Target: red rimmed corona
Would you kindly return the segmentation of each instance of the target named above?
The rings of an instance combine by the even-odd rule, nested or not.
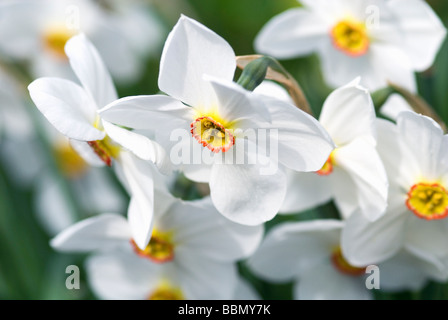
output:
[[[448,215],[448,192],[444,187],[437,183],[418,183],[413,185],[407,194],[406,205],[417,217],[428,220],[436,220],[446,218]]]
[[[191,133],[194,138],[205,147],[206,147],[215,153],[224,152],[228,151],[235,143],[235,138],[233,134],[230,130],[225,128],[222,124],[216,121],[210,117],[205,116],[203,117],[198,117],[195,121],[191,123]]]
[[[333,172],[334,166],[333,152],[332,152],[325,163],[321,169],[316,172],[318,175],[323,176],[327,176],[331,174]]]

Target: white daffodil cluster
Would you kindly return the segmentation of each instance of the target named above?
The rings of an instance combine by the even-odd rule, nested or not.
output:
[[[144,2],[134,1],[126,7],[121,1],[111,1],[107,9],[94,1],[41,1],[24,0],[0,3],[0,52],[11,58],[28,61],[33,80],[28,87],[30,97],[41,114],[38,123],[53,126],[43,131],[66,179],[75,179],[75,192],[92,215],[80,221],[64,208],[63,183],[50,174],[40,154],[32,153],[34,167],[26,168],[37,183],[39,215],[52,237],[50,246],[60,252],[89,253],[85,266],[91,288],[98,298],[168,300],[199,299],[262,299],[238,270],[240,266],[261,280],[272,283],[293,282],[293,299],[374,299],[374,288],[388,291],[419,290],[429,281],[444,282],[448,281],[448,173],[448,138],[441,123],[428,110],[414,108],[421,100],[418,96],[414,72],[430,68],[446,34],[445,27],[424,0],[307,0],[267,22],[254,40],[255,51],[271,56],[251,56],[245,65],[226,40],[197,21],[182,15],[166,38],[160,61],[157,94],[119,97],[114,83],[139,77],[144,59],[156,45],[163,32],[142,13]],[[311,114],[301,89],[277,60],[299,57],[317,52],[325,81],[335,88],[324,101],[318,118]],[[0,106],[2,139],[14,145],[37,130],[30,119],[20,130],[10,125],[14,117],[27,117],[15,95],[16,84],[0,68],[0,97],[9,103]],[[177,198],[173,190],[179,181],[187,181],[199,194],[193,201]],[[335,215],[301,220],[303,213],[329,204]],[[9,156],[6,142],[1,157],[16,167],[26,167],[17,155]],[[73,26],[59,20],[59,11],[71,9]],[[27,23],[10,33],[4,26],[19,18]],[[380,112],[373,93],[388,90]],[[122,185],[125,196],[116,189],[114,178]],[[79,22],[76,10],[87,12]],[[372,283],[369,273],[379,271]],[[43,203],[54,202],[50,209]],[[136,36],[145,33],[148,39]]]

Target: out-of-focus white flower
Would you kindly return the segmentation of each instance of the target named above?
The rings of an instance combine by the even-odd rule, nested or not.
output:
[[[159,22],[155,18],[150,6],[142,1],[126,1],[126,5],[121,1],[105,1],[101,3],[97,1],[89,0],[15,0],[11,1],[3,1],[0,5],[0,50],[14,59],[25,59],[31,62],[31,71],[35,77],[52,75],[57,76],[68,77],[72,74],[64,50],[64,45],[73,36],[80,33],[86,33],[99,50],[116,80],[124,82],[136,80],[144,69],[145,58],[152,52],[160,50],[162,42],[161,36],[164,32]]]
[[[363,84],[371,90],[375,90],[387,85],[388,80],[412,90],[416,90],[413,72],[426,70],[432,63],[446,34],[444,26],[428,4],[422,0],[302,0],[303,8],[294,8],[278,15],[268,22],[259,33],[255,41],[256,51],[279,58],[289,58],[303,56],[316,52],[320,57],[326,81],[334,87],[338,87],[358,76],[362,76]]]
[[[276,215],[284,197],[286,187],[284,174],[276,167],[278,162],[294,170],[305,171],[319,170],[332,150],[333,145],[328,135],[315,119],[291,105],[280,100],[257,95],[232,82],[236,66],[235,55],[229,44],[215,33],[192,19],[182,16],[168,37],[162,55],[159,79],[160,89],[171,96],[162,95],[131,97],[118,100],[100,111],[101,117],[113,123],[136,129],[151,129],[156,131],[156,139],[165,149],[173,162],[177,162],[188,178],[200,182],[209,182],[211,191],[211,198],[218,211],[233,221],[249,225],[259,224],[271,219]],[[270,146],[279,148],[267,156],[265,140],[270,140]],[[270,172],[262,172],[267,167],[272,168]]]
[[[336,146],[324,166],[318,171],[314,173],[304,173],[289,171],[287,192],[284,203],[280,211],[287,213],[296,213],[313,207],[333,199],[344,219],[349,217],[358,207],[367,219],[374,220],[383,214],[386,208],[387,200],[388,183],[385,169],[376,150],[376,128],[375,121],[376,117],[372,101],[369,92],[359,84],[359,78],[336,90],[325,101],[319,120],[322,125],[331,136]]]
[[[0,68],[0,158],[5,168],[5,173],[11,175],[11,181],[20,187],[27,188],[31,186],[43,163],[35,129],[28,112],[25,97],[26,91],[20,89],[20,85],[16,80]]]
[[[316,220],[306,222],[286,223],[276,226],[269,232],[258,249],[248,261],[248,265],[256,275],[268,281],[275,282],[285,282],[294,281],[294,290],[293,295],[295,299],[345,300],[372,299],[372,292],[366,288],[366,281],[375,284],[367,277],[366,266],[356,267],[349,264],[343,255],[340,246],[341,232],[344,226],[343,221],[331,220]],[[429,278],[422,266],[426,267],[426,263],[415,258],[403,251],[393,259],[377,265],[379,272],[376,284],[382,289],[393,291],[421,289]]]
[[[443,132],[437,123],[428,117],[411,112],[401,112],[398,116],[396,125],[388,121],[378,120],[378,150],[384,162],[388,174],[390,185],[387,211],[381,218],[374,222],[369,222],[361,213],[355,213],[347,220],[342,239],[342,247],[347,258],[353,265],[362,265],[382,261],[396,254],[400,249],[405,248],[416,256],[427,260],[438,267],[439,271],[445,274],[445,281],[448,277],[447,267],[448,249],[446,245],[448,238],[448,169],[448,138]]]
[[[206,198],[192,202],[186,202],[168,197],[161,199],[157,196],[155,204],[159,206],[155,213],[154,232],[144,249],[139,249],[134,243],[127,221],[120,215],[106,214],[83,221],[67,229],[52,240],[51,245],[58,250],[72,252],[96,251],[87,261],[87,270],[91,286],[98,297],[105,299],[230,299],[234,297],[238,279],[235,262],[252,254],[262,240],[263,226],[252,227],[239,225],[225,218],[216,211],[210,199]]]
[[[85,36],[81,34],[74,37],[67,42],[65,50],[73,70],[77,76],[82,86],[68,80],[57,78],[39,78],[29,85],[30,95],[37,107],[51,124],[61,133],[69,138],[74,149],[89,163],[93,165],[107,164],[111,167],[113,160],[117,164],[115,168],[119,177],[131,195],[134,205],[130,206],[128,217],[134,232],[134,237],[139,247],[144,247],[148,241],[151,233],[153,204],[153,194],[155,169],[153,163],[162,168],[165,162],[164,151],[155,143],[143,136],[111,124],[101,119],[97,113],[98,109],[117,99],[117,95],[111,78],[104,64],[95,48]]]
[[[392,120],[396,121],[398,117],[399,114],[404,111],[413,111],[413,109],[412,108],[402,96],[398,94],[392,94],[387,100],[381,108],[380,110],[381,114],[382,114]]]

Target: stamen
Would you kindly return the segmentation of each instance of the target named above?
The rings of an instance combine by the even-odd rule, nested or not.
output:
[[[112,159],[117,157],[120,152],[120,147],[115,144],[107,135],[103,140],[90,141],[86,143],[90,144],[89,145],[97,155],[106,165],[110,167],[112,164]]]
[[[200,117],[194,121],[191,125],[191,132],[193,137],[200,143],[215,153],[224,152],[228,151],[235,143],[235,138],[230,130],[227,129],[221,124],[210,117]]]
[[[428,220],[433,220],[442,219],[448,216],[448,194],[445,188],[437,183],[432,184],[422,183],[418,183],[411,187],[406,202],[407,207],[417,216],[420,218]]]

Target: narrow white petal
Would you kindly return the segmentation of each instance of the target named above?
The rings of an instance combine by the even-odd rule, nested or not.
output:
[[[277,58],[289,58],[307,55],[316,50],[316,49],[328,35],[328,27],[325,22],[317,15],[313,12],[307,9],[302,9],[294,8],[280,14],[271,19],[260,31],[255,40],[255,47],[256,51],[265,54],[271,55]]]
[[[125,218],[116,214],[102,214],[102,215],[86,219],[71,226],[60,233],[56,237],[51,240],[51,246],[57,250],[69,252],[86,252],[94,250],[104,250],[116,246],[120,246],[130,240],[131,236],[128,224]]]
[[[384,213],[387,206],[388,188],[388,180],[384,166],[374,146],[366,139],[361,137],[354,140],[346,146],[337,149],[334,156],[334,160],[337,165],[348,173],[356,186],[356,194],[353,194],[353,199],[357,204],[361,211],[369,220],[373,221],[377,219]]]
[[[407,156],[411,157],[415,163],[416,169],[418,165],[419,172],[414,172],[415,177],[422,176],[428,180],[433,179],[435,180],[439,178],[438,174],[439,174],[438,166],[439,160],[438,156],[443,142],[443,131],[435,121],[428,117],[417,114],[413,112],[401,112],[397,121],[398,130],[401,138],[405,145],[406,151],[408,152]]]
[[[116,91],[109,73],[97,50],[83,33],[70,39],[65,46],[65,50],[73,70],[77,76],[84,88],[95,102],[96,102],[97,108],[101,108],[118,98]]]
[[[140,96],[123,98],[115,101],[99,111],[102,118],[112,123],[135,129],[152,130],[156,131],[161,130],[169,130],[169,128],[181,128],[186,127],[186,131],[190,129],[189,125],[194,119],[194,110],[184,105],[180,102],[170,97],[162,95],[155,95],[151,96]]]
[[[235,55],[233,50],[227,42],[215,33],[199,23],[185,16],[181,17],[167,38],[163,51],[161,60],[159,78],[159,88],[167,94],[188,104],[194,107],[202,107],[211,105],[216,99],[208,83],[202,79],[204,74],[227,80],[232,80],[235,71],[236,65]]]
[[[143,160],[150,161],[156,165],[158,169],[166,173],[170,172],[171,166],[169,159],[164,149],[157,143],[144,136],[122,128],[103,120],[103,125],[106,132],[111,139]]]
[[[154,209],[154,192],[153,169],[151,163],[139,159],[129,153],[122,152],[120,156],[119,162],[122,168],[129,190],[131,197],[130,204],[128,210],[128,219],[132,233],[133,238],[138,247],[144,249],[147,245],[151,237],[152,232]]]
[[[60,132],[69,138],[86,141],[102,140],[106,134],[93,126],[94,118],[94,108],[91,101],[87,96],[82,88],[70,81],[56,78],[41,78],[31,83],[28,88],[32,99],[37,107],[51,124]]]
[[[372,100],[368,91],[359,84],[360,77],[350,83],[332,92],[326,100],[323,107],[319,120],[323,127],[328,131],[336,145],[341,146],[351,142],[356,138],[363,136],[368,136],[375,140],[376,134],[376,130],[375,121],[376,117]]]

